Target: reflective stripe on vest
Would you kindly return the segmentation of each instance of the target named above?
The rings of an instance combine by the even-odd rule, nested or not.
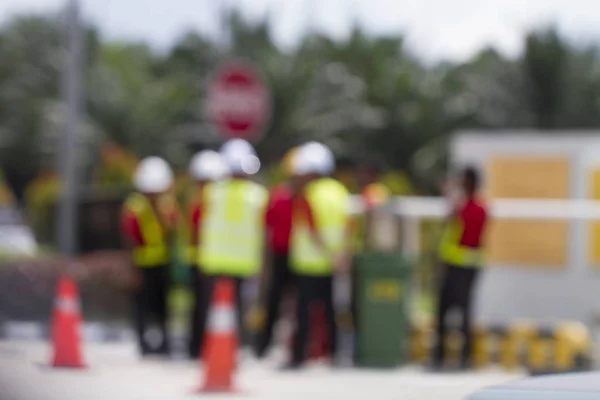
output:
[[[162,226],[148,199],[144,195],[137,193],[133,193],[127,200],[125,204],[125,208],[136,216],[139,224],[144,244],[133,249],[133,259],[135,264],[140,267],[154,267],[165,264],[169,262],[169,252]]]
[[[460,245],[460,241],[464,230],[462,225],[459,220],[455,218],[445,228],[439,251],[439,256],[442,261],[451,265],[459,267],[473,267],[478,268],[483,266],[484,262],[484,258],[481,249]]]
[[[210,183],[205,189],[204,203],[208,211],[202,223],[200,245],[198,249],[198,262],[202,270],[209,275],[225,275],[243,277],[248,277],[256,275],[262,266],[264,233],[264,213],[268,197],[267,189],[251,181],[230,180],[223,182]]]
[[[207,325],[209,335],[210,334],[235,334],[237,327],[237,322],[236,311],[230,305],[216,305],[211,308],[209,314],[209,319]]]
[[[315,182],[309,185],[305,192],[311,209],[316,226],[330,252],[339,252],[345,248],[345,234],[348,221],[348,215],[349,195],[345,187],[336,181],[327,178]],[[304,216],[295,213],[291,243],[291,252],[290,263],[293,270],[300,275],[317,276],[328,276],[332,274],[332,266],[330,262],[329,255],[325,253],[315,244]]]
[[[72,314],[76,314],[80,312],[80,307],[79,303],[76,299],[70,298],[58,298],[55,303],[55,308],[59,311],[65,313]]]

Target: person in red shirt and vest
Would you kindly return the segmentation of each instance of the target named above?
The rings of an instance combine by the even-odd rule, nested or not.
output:
[[[122,212],[122,227],[124,244],[132,253],[132,263],[135,269],[134,274],[139,278],[134,297],[135,326],[138,338],[141,355],[156,354],[166,355],[169,353],[167,300],[171,259],[170,248],[170,240],[176,228],[178,217],[178,208],[176,198],[168,193],[173,181],[173,174],[166,161],[158,157],[149,157],[140,161],[134,177],[134,184],[137,191],[129,196],[125,201]],[[155,316],[162,336],[160,346],[154,348],[146,340],[146,329],[149,316]]]
[[[205,150],[196,154],[191,160],[189,172],[195,183],[192,189],[187,202],[187,216],[184,220],[183,226],[185,230],[187,245],[187,262],[190,268],[190,285],[193,297],[193,305],[190,316],[189,358],[194,359],[199,357],[201,344],[204,337],[204,332],[200,332],[201,324],[198,319],[208,311],[199,309],[204,305],[201,298],[204,277],[199,266],[197,251],[199,243],[199,220],[202,210],[202,201],[205,187],[211,182],[221,181],[227,177],[229,172],[225,163],[217,151]]]
[[[463,337],[463,346],[461,356],[461,368],[466,369],[470,367],[472,351],[472,308],[474,287],[484,263],[482,251],[483,239],[486,230],[488,219],[488,215],[486,206],[478,195],[480,180],[479,172],[473,167],[467,167],[461,173],[460,182],[464,198],[458,200],[454,196],[453,210],[444,228],[444,232],[439,249],[439,257],[442,268],[442,275],[437,312],[436,343],[432,359],[432,368],[437,371],[443,367],[445,351],[446,323],[446,317],[449,311],[453,308],[460,310],[462,319],[461,330]]]
[[[294,147],[286,153],[283,162],[283,167],[288,180],[283,184],[274,187],[271,191],[266,213],[266,227],[268,240],[268,248],[270,259],[270,266],[267,277],[268,285],[266,304],[266,313],[264,327],[258,338],[256,352],[257,358],[263,358],[271,344],[274,326],[279,313],[285,291],[291,288],[292,280],[292,274],[289,267],[289,245],[292,227],[292,216],[294,197],[297,177],[294,170],[294,158],[298,149]]]

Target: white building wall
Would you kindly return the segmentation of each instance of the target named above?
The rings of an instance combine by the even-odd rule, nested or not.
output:
[[[532,319],[543,324],[565,319],[578,320],[590,325],[600,317],[600,270],[591,268],[588,259],[588,237],[589,227],[587,221],[572,221],[570,225],[568,263],[565,268],[557,270],[522,266],[488,266],[478,285],[476,313],[477,320],[492,323],[503,323],[517,319]],[[465,132],[457,134],[452,142],[451,159],[453,164],[472,163],[484,168],[486,161],[496,155],[557,155],[569,157],[572,161],[570,190],[572,199],[587,198],[590,166],[600,164],[600,132],[558,132],[554,133],[518,132]],[[483,169],[484,179],[488,177]]]

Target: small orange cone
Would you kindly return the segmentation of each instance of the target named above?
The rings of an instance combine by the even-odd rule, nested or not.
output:
[[[205,363],[204,382],[199,392],[235,392],[233,379],[237,361],[238,340],[237,335],[237,322],[235,304],[236,291],[234,280],[223,278],[218,280],[215,286],[211,308],[209,314],[205,349],[203,358]]]
[[[53,359],[51,365],[56,368],[87,368],[83,360],[81,346],[81,318],[79,302],[79,294],[76,282],[71,276],[63,276],[59,281],[56,292],[56,302],[54,307],[52,331]]]

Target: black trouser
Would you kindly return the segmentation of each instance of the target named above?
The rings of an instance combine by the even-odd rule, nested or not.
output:
[[[275,323],[279,315],[280,309],[285,291],[291,287],[292,281],[292,275],[289,268],[289,258],[287,253],[281,254],[273,254],[273,261],[266,302],[266,319],[264,327],[258,339],[257,348],[257,355],[260,357],[264,356],[271,343]]]
[[[242,289],[244,282],[244,278],[239,278],[227,276],[208,275],[203,275],[200,281],[201,288],[199,298],[200,300],[198,318],[198,338],[199,350],[198,354],[202,353],[204,349],[208,318],[210,311],[212,300],[212,295],[214,286],[219,278],[227,278],[231,279],[235,282],[236,292],[236,305],[238,329],[238,336],[240,345],[244,346],[249,344],[249,340],[247,332],[245,328],[244,319],[245,310],[242,297]]]
[[[190,266],[190,289],[192,294],[193,304],[190,314],[189,329],[190,334],[188,351],[191,358],[197,358],[200,353],[201,341],[203,337],[203,332],[200,332],[200,322],[199,320],[201,316],[206,314],[206,310],[201,311],[201,307],[208,307],[208,303],[203,303],[201,299],[204,275],[200,271],[199,267],[195,266]]]
[[[359,345],[358,332],[359,323],[358,306],[359,287],[358,270],[356,266],[356,261],[354,260],[352,268],[350,275],[351,282],[350,287],[350,310],[352,322],[352,328],[354,336],[352,354],[353,359],[357,359]]]
[[[433,363],[440,366],[443,362],[445,351],[445,340],[447,328],[445,319],[449,311],[454,307],[458,308],[461,312],[462,322],[460,330],[463,336],[463,344],[461,356],[461,361],[463,365],[467,365],[470,360],[472,353],[472,302],[474,285],[478,276],[479,269],[473,268],[464,268],[448,265],[444,265],[441,289],[438,301],[436,336],[436,345],[433,357]]]
[[[146,268],[139,268],[139,272],[141,277],[141,283],[134,295],[134,319],[140,350],[142,354],[156,353],[165,354],[169,352],[168,323],[168,307],[167,303],[169,283],[169,268],[166,264],[161,266]],[[162,334],[162,341],[158,348],[154,349],[149,345],[145,339],[145,334],[149,319],[149,317],[154,317]]]
[[[305,360],[305,355],[307,342],[310,330],[310,307],[314,304],[320,301],[324,306],[328,328],[329,341],[331,348],[331,358],[335,358],[337,346],[337,330],[333,300],[333,279],[331,276],[327,277],[315,277],[298,275],[295,279],[297,290],[297,303],[296,307],[297,329],[297,335],[293,350],[292,363],[299,364]]]

